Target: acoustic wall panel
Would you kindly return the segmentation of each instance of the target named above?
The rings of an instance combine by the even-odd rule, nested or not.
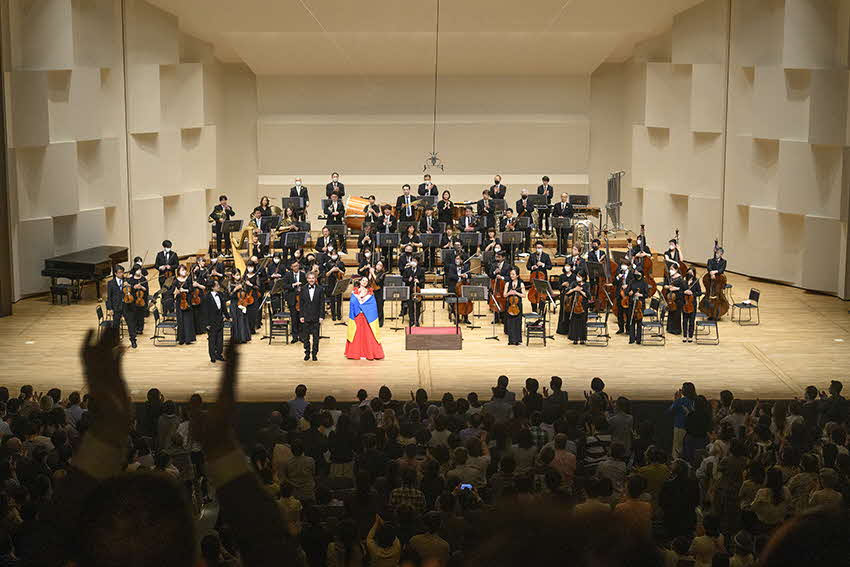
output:
[[[37,218],[21,218],[16,226],[17,236],[17,245],[19,253],[15,256],[16,260],[17,283],[16,292],[18,296],[27,295],[41,292],[48,288],[50,280],[40,275],[43,268],[43,259],[54,256],[54,244],[53,221],[52,217],[41,217]]]
[[[132,204],[133,219],[144,219],[144,222],[135,222],[133,226],[133,240],[131,244],[131,255],[142,255],[145,250],[159,250],[163,239],[167,238],[165,231],[163,198],[159,196],[147,196],[149,197],[134,198]]]
[[[773,208],[777,207],[779,188],[779,141],[767,139],[754,139],[747,136],[729,136],[727,144],[727,181],[726,186],[727,198],[734,203]]]
[[[672,62],[678,64],[719,64],[725,59],[726,49],[727,10],[728,0],[706,0],[689,9],[675,15],[673,20],[672,37]]]
[[[847,144],[846,129],[848,102],[848,71],[844,69],[832,69],[828,70],[811,70],[809,131],[808,142],[815,144],[827,144],[839,146]]]
[[[815,69],[820,68],[831,68],[836,64],[835,55],[836,23],[836,0],[785,0],[785,8],[782,65],[787,68]]]
[[[24,219],[28,218],[67,215],[77,213],[78,207],[76,142],[67,142],[32,148],[19,148],[15,150],[17,174],[18,217]]]
[[[154,133],[161,129],[160,64],[136,64],[126,68],[128,96],[127,119],[130,134]]]
[[[724,86],[725,80],[725,70],[722,64],[694,64],[692,67],[690,101],[690,131],[701,132],[721,133],[723,129],[725,100]]]
[[[728,121],[727,128],[730,135],[752,136],[753,104],[755,71],[754,67],[744,67],[732,66],[730,73]]]
[[[82,141],[77,143],[77,180],[80,210],[98,207],[114,207],[120,203],[119,193],[121,189],[119,146],[118,140],[113,138],[91,141]]]
[[[752,135],[757,138],[765,138],[802,141],[807,141],[809,133],[809,74],[805,71],[786,70],[781,67],[756,66],[755,70],[753,100]]]
[[[135,198],[146,197],[156,195],[162,195],[166,182],[165,170],[162,166],[162,155],[160,134],[137,134],[130,136],[129,142],[130,182],[130,193]]]
[[[160,67],[161,102],[162,106],[162,119],[164,127],[173,129],[186,128],[199,128],[205,124],[204,107],[204,95],[203,66],[198,63],[182,63],[174,65],[165,65]]]
[[[50,143],[50,118],[47,101],[47,74],[39,71],[12,71],[9,76],[10,80],[10,102],[11,114],[14,119],[14,123],[11,134],[11,143],[13,147],[42,146]]]
[[[72,0],[10,0],[10,30],[13,66],[17,69],[40,70],[70,70],[74,64],[74,51],[72,25]]]
[[[686,258],[704,264],[713,252],[713,239],[721,236],[721,202],[719,198],[692,196],[688,196],[687,217],[679,227],[681,244]]]
[[[732,0],[732,45],[734,52],[734,58],[738,65],[747,66],[777,66],[782,64],[785,16],[785,0]]]
[[[205,220],[208,214],[206,203],[206,191],[193,191],[163,198],[164,230],[163,234],[174,243],[176,249],[186,252],[194,252],[207,247],[209,226]]]
[[[129,64],[159,64],[164,65],[175,64],[179,62],[179,38],[178,21],[176,17],[142,0],[126,0],[125,5],[126,39],[126,48]]]
[[[753,255],[750,259],[751,266],[747,269],[747,273],[758,273],[760,277],[786,282],[800,282],[802,273],[802,256],[805,244],[805,234],[804,217],[800,215],[783,214],[775,210],[758,207],[750,207],[749,237],[744,240],[736,240],[736,251],[743,246],[749,247]]]
[[[113,0],[72,0],[72,28],[74,48],[74,58],[77,65],[105,68],[112,67],[115,63],[116,46],[115,37],[115,11],[121,5]]]
[[[804,288],[831,293],[836,293],[839,279],[839,270],[840,262],[836,261],[834,247],[824,244],[839,242],[843,236],[844,228],[839,220],[810,215],[805,215],[804,220],[804,252],[801,259],[802,263],[801,267],[802,275],[800,283]]]
[[[216,187],[216,126],[206,126],[201,128],[184,129],[180,131],[180,162],[182,166],[181,185],[181,192],[202,190]]]
[[[779,189],[777,209],[783,212],[803,215],[808,214],[828,218],[837,219],[841,218],[843,151],[839,146],[819,146],[801,142],[779,141]]]
[[[645,126],[659,128],[669,128],[671,124],[671,118],[670,113],[677,102],[673,94],[673,65],[669,63],[646,63],[646,97]]]

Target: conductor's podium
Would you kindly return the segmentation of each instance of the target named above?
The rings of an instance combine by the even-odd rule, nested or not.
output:
[[[454,326],[449,327],[406,327],[405,332],[405,346],[406,350],[462,350],[462,331]]]

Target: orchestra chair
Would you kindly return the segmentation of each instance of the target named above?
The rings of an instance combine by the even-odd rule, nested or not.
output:
[[[737,321],[740,326],[756,326],[760,324],[760,311],[759,306],[760,290],[751,287],[749,294],[748,299],[738,303],[733,303],[731,313],[731,320],[735,322],[735,310],[738,309],[738,317]],[[741,317],[744,312],[749,316],[745,319]],[[754,310],[757,318],[753,319],[753,312]]]
[[[50,287],[51,298],[52,304],[56,304],[57,302],[61,305],[64,297],[65,304],[69,306],[73,298],[73,286],[70,284],[57,284]]]
[[[658,310],[659,300],[655,298],[651,301],[655,304],[656,316],[653,318],[648,318],[646,312],[651,310],[645,310],[645,316],[641,321],[641,334],[642,338],[641,343],[642,346],[664,346],[666,343],[666,337],[665,326],[663,318],[657,316]]]
[[[151,311],[154,319],[154,335],[150,338],[153,342],[154,346],[169,347],[178,345],[177,334],[177,322],[169,320],[162,319],[158,308],[154,307]]]
[[[289,312],[281,311],[274,314],[271,301],[266,303],[268,316],[267,321],[267,336],[262,338],[267,338],[270,346],[274,338],[279,337],[284,337],[284,344],[289,344],[291,316]]]
[[[546,334],[546,329],[541,315],[532,311],[531,313],[525,313],[522,315],[526,341],[526,346],[528,346],[530,339],[543,339],[543,345],[546,346],[547,337]]]
[[[660,299],[657,297],[653,297],[650,301],[649,307],[644,309],[644,320],[648,317],[654,321],[659,322],[663,317],[659,317],[660,311]]]
[[[607,326],[605,322],[601,320],[598,313],[589,313],[586,325],[587,331],[587,337],[585,343],[588,346],[597,346],[608,347],[609,337]]]
[[[712,332],[706,328],[702,328],[696,324],[702,321],[706,321],[708,316],[700,311],[695,312],[695,336],[701,332],[705,333]]]
[[[96,313],[98,321],[97,332],[97,339],[99,340],[103,330],[112,327],[112,322],[111,315],[109,318],[105,317],[103,309],[101,305],[96,306]]]
[[[695,331],[694,335],[696,344],[700,345],[719,345],[719,327],[716,321],[705,319],[695,321]]]

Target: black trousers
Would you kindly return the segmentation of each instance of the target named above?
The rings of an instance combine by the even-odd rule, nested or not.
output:
[[[567,248],[569,235],[571,231],[571,228],[562,228],[557,230],[557,254],[562,255],[566,255]]]
[[[121,318],[124,318],[128,330],[128,334],[131,342],[135,343],[138,325],[136,318],[136,315],[131,309],[113,312],[113,320],[112,324],[115,329],[120,329]]]
[[[539,209],[539,225],[538,229],[542,232],[547,232],[551,230],[551,214],[550,210],[546,209]]]
[[[688,338],[693,338],[694,334],[695,326],[696,314],[696,310],[691,313],[686,313],[682,312],[682,325],[683,337]]]
[[[640,344],[642,340],[642,317],[640,320],[636,317],[629,317],[628,328],[629,326],[629,334],[630,342],[635,342]]]
[[[300,337],[301,326],[300,319],[300,313],[296,309],[296,301],[294,297],[290,300],[287,300],[287,305],[289,309],[290,315],[290,319],[292,328],[292,332],[295,337]]]
[[[223,328],[213,329],[212,327],[207,333],[209,355],[211,360],[215,360],[222,358],[224,342],[224,332]]]
[[[232,245],[231,246],[230,234],[231,233],[227,232],[216,231],[216,245],[218,253],[222,253],[224,250],[231,251]],[[222,243],[224,243],[224,248],[222,247]]]
[[[623,308],[620,304],[617,314],[618,327],[618,331],[625,333],[628,322],[628,308]]]
[[[379,325],[381,328],[384,324],[384,307],[383,288],[374,293],[376,301],[379,319]]]
[[[407,313],[410,326],[419,326],[421,313],[422,302],[411,299],[406,302],[407,304]],[[410,288],[412,296],[413,288]]]
[[[342,299],[342,295],[335,295],[337,296],[330,295],[330,291],[326,290],[329,299],[328,300],[331,312],[332,320],[341,320]]]
[[[316,357],[319,349],[319,340],[320,335],[319,328],[320,326],[318,321],[312,322],[307,322],[301,323],[301,335],[304,346],[305,355],[311,354]]]

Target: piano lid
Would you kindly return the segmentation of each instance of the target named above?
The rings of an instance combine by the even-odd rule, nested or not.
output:
[[[117,246],[99,246],[45,259],[45,265],[49,262],[61,263],[98,264],[108,261],[116,263],[123,262],[128,260],[128,248]]]

